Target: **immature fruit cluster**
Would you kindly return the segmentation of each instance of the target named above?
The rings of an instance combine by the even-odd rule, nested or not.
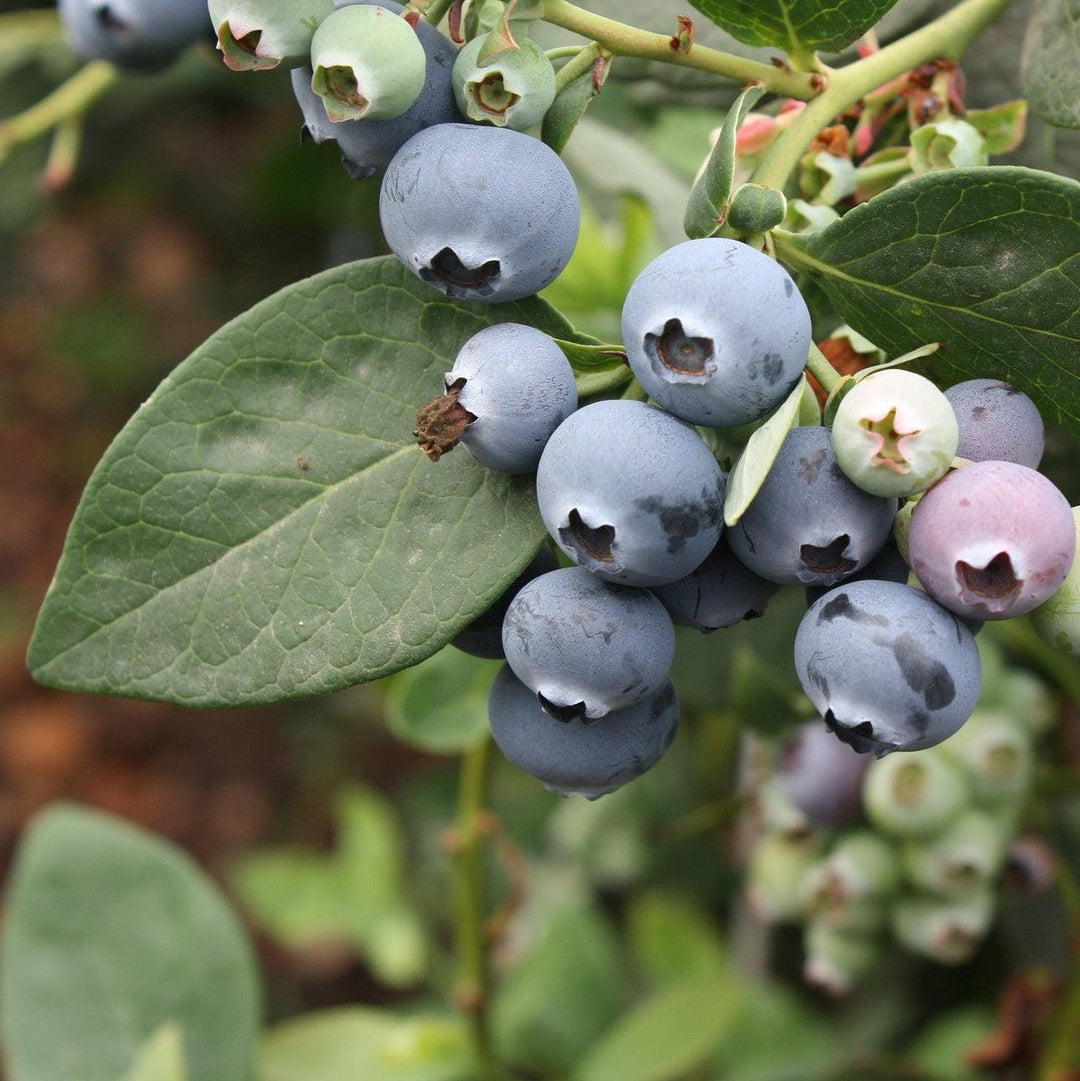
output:
[[[888,960],[882,955],[889,937],[906,950],[947,965],[969,961],[989,930],[996,907],[996,888],[1017,837],[1020,813],[1030,788],[1035,731],[1016,707],[1015,694],[1026,693],[1027,674],[1005,674],[959,732],[934,748],[872,761],[835,742],[819,745],[821,728],[809,721],[778,754],[775,780],[762,789],[764,831],[751,854],[747,887],[752,907],[763,920],[793,922],[805,926],[804,978],[835,994],[846,994]]]

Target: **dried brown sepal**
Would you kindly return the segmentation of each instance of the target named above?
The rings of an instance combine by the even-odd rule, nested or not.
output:
[[[676,33],[670,38],[670,46],[672,50],[684,55],[689,53],[694,42],[695,34],[694,22],[687,16],[679,14],[677,18],[677,26]]]
[[[447,393],[436,398],[422,406],[417,412],[416,427],[413,433],[424,453],[433,461],[437,462],[441,456],[457,445],[463,432],[477,418],[459,403],[458,398],[466,383],[466,379],[459,379],[449,388]]]

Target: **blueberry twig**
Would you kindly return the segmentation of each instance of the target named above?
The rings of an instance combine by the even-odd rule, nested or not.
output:
[[[832,394],[840,382],[842,378],[815,343],[811,343],[809,354],[807,360],[806,368],[817,380],[828,395]]]

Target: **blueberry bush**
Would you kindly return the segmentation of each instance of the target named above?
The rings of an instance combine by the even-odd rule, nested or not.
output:
[[[1080,482],[1080,181],[1080,9],[1074,0],[688,0],[688,5],[532,0],[67,0],[0,14],[0,77],[38,62],[68,77],[0,124],[0,163],[51,137],[44,177],[55,198],[78,170],[82,128],[97,102],[192,63],[251,89],[246,111],[286,107],[366,198],[377,252],[288,284],[216,329],[138,408],[91,472],[34,628],[26,665],[47,688],[214,710],[304,700],[370,683],[390,732],[418,752],[460,759],[456,782],[388,794],[356,782],[334,792],[333,846],[259,848],[235,863],[226,892],[177,847],[103,812],[65,803],[44,810],[23,836],[8,887],[0,961],[0,1040],[9,1081],[866,1081],[1080,1078],[1080,807],[1075,727],[1080,706]],[[268,993],[246,923],[280,944],[348,943],[380,991],[363,1000],[305,1013]]]

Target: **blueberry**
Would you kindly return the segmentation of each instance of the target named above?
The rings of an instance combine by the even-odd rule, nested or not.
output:
[[[554,280],[569,260],[577,240],[580,218],[577,190],[569,172],[557,154],[539,140],[511,129],[442,123],[414,135],[395,156],[384,177],[380,195],[380,217],[387,242],[399,259],[423,280],[450,297],[491,302],[515,300],[534,294]]]
[[[537,472],[537,499],[546,527],[562,549],[575,562],[608,581],[647,586],[675,582],[698,567],[715,546],[721,534],[725,476],[706,444],[691,427],[644,403],[626,400],[597,401],[575,412],[557,428],[545,448]]]
[[[805,913],[805,902],[801,887],[805,876],[816,860],[818,842],[814,836],[797,837],[772,834],[761,838],[753,849],[747,870],[747,900],[756,917],[766,923],[801,919]]]
[[[878,754],[930,747],[948,738],[968,719],[975,707],[981,686],[981,664],[974,638],[962,623],[920,590],[892,582],[862,581],[843,584],[825,595],[807,611],[797,632],[794,651],[795,663],[801,685],[832,731],[858,751]]]
[[[459,439],[477,461],[489,468],[510,473],[527,473],[535,470],[545,445],[554,430],[578,407],[574,374],[561,348],[547,334],[528,326],[506,322],[483,329],[465,343],[444,380],[446,394],[421,411],[434,410],[431,416],[418,417],[417,434],[426,453],[436,460]]]
[[[1031,735],[1023,719],[1010,717],[1007,713],[978,708],[966,724],[941,746],[941,752],[964,770],[970,782],[975,802],[990,808],[1012,808],[1020,805],[1027,793],[1033,768],[1033,753]]]
[[[964,773],[935,748],[911,754],[893,756],[872,762],[864,783],[864,806],[871,823],[879,830],[901,838],[926,837],[940,833],[968,804],[969,792]]]
[[[1064,580],[1073,562],[1077,545],[1073,514],[1066,499],[1050,481],[1030,468],[1011,462],[977,462],[952,472],[921,497],[912,514],[909,537],[909,557],[917,577],[932,597],[955,613],[979,620],[997,620],[1027,613],[1051,597]]]
[[[860,571],[879,551],[888,537],[896,510],[896,500],[874,496],[856,487],[840,470],[833,451],[828,428],[807,425],[789,432],[765,482],[741,519],[727,534],[732,550],[743,563],[760,576],[781,584],[830,586]]]
[[[843,580],[847,582],[866,580],[878,580],[907,584],[910,577],[910,569],[898,545],[894,534],[890,534],[881,550],[864,567]],[[806,589],[807,605],[811,604],[834,587],[813,586]]]
[[[305,135],[318,143],[333,141],[339,145],[346,170],[356,179],[368,178],[386,167],[401,147],[418,132],[434,125],[460,120],[451,82],[451,72],[457,53],[454,44],[427,21],[421,20],[415,28],[426,56],[426,73],[422,90],[413,105],[400,115],[391,119],[333,122],[328,119],[322,100],[311,88],[313,73],[310,64],[294,69],[291,74],[293,92],[303,114]],[[390,0],[382,0],[378,5],[398,14],[403,8]]]
[[[904,871],[910,882],[919,889],[951,897],[962,897],[991,884],[1003,867],[1011,832],[998,817],[980,810],[967,810],[952,822],[938,835],[927,839],[907,841],[902,853]]]
[[[512,600],[524,585],[541,575],[557,569],[558,563],[550,548],[545,544],[525,569],[489,609],[458,633],[451,644],[472,655],[488,659],[505,659],[502,643],[502,626],[506,612]]]
[[[735,427],[759,419],[783,401],[803,373],[811,340],[810,312],[791,278],[778,263],[748,245],[727,239],[710,238],[687,241],[672,247],[648,264],[631,286],[622,309],[622,335],[633,372],[650,396],[667,411],[694,423],[716,427]]]
[[[870,374],[855,385],[841,400],[832,425],[833,447],[842,470],[858,487],[879,496],[909,496],[928,487],[949,469],[956,451],[958,435],[957,421],[947,398],[931,381],[910,371],[891,369]]]
[[[927,896],[914,896],[902,898],[895,903],[891,911],[892,931],[898,942],[909,950],[943,964],[961,964],[972,958],[988,931],[995,912],[995,898],[986,886],[963,898],[950,899]]]
[[[662,687],[674,656],[674,626],[662,605],[648,591],[606,584],[580,568],[567,568],[542,575],[524,586],[509,605],[503,626],[503,648],[514,674],[535,693],[540,704],[558,719],[584,718],[590,721],[639,702]]]
[[[784,746],[778,770],[780,784],[794,805],[816,824],[828,826],[843,825],[857,819],[861,810],[863,778],[871,759],[840,740],[816,719],[803,724]]]
[[[1052,595],[1032,612],[1032,626],[1044,641],[1074,658],[1080,658],[1080,508],[1074,507],[1072,511],[1077,535],[1077,554],[1063,582]]]
[[[493,738],[506,758],[516,766],[544,783],[549,789],[563,795],[579,794],[594,800],[641,776],[663,756],[676,735],[679,713],[675,691],[669,680],[639,703],[611,713],[592,725],[578,718],[563,721],[552,718],[538,704],[531,690],[519,681],[507,665],[497,674],[489,695],[489,718]]]
[[[298,62],[308,59],[315,27],[335,9],[333,0],[209,0],[209,12],[226,65],[235,71],[270,70],[284,61]]]
[[[125,68],[152,70],[166,66],[184,49],[204,36],[209,36],[211,27],[206,0],[59,0],[59,13],[69,42],[74,51],[84,58],[105,60]]]
[[[507,49],[489,57],[482,63],[478,63],[479,53],[490,42],[487,34],[472,40],[461,49],[454,67],[453,80],[459,108],[463,114],[476,121],[485,121],[523,131],[539,123],[554,100],[556,92],[556,79],[553,67],[545,52],[530,39],[521,39],[517,48]]]
[[[804,904],[810,918],[834,928],[860,932],[872,932],[880,929],[884,921],[883,902],[898,890],[899,884],[896,853],[892,844],[873,831],[863,830],[844,835],[822,860],[809,869],[800,886]]]
[[[1006,383],[991,379],[976,379],[959,383],[947,389],[944,394],[953,408],[959,428],[958,456],[973,461],[1009,461],[1035,469],[1041,461],[1044,449],[1044,425],[1036,405],[1027,395]]]
[[[875,969],[880,969],[882,964],[882,948],[879,936],[854,933],[847,930],[838,930],[816,920],[807,925],[804,937],[805,958],[803,975],[806,982],[834,996],[846,995],[853,990],[857,983]]]
[[[696,569],[674,582],[652,588],[653,592],[665,606],[676,624],[690,626],[706,633],[762,616],[769,599],[780,587],[754,574],[737,559],[722,536],[714,549]]]

